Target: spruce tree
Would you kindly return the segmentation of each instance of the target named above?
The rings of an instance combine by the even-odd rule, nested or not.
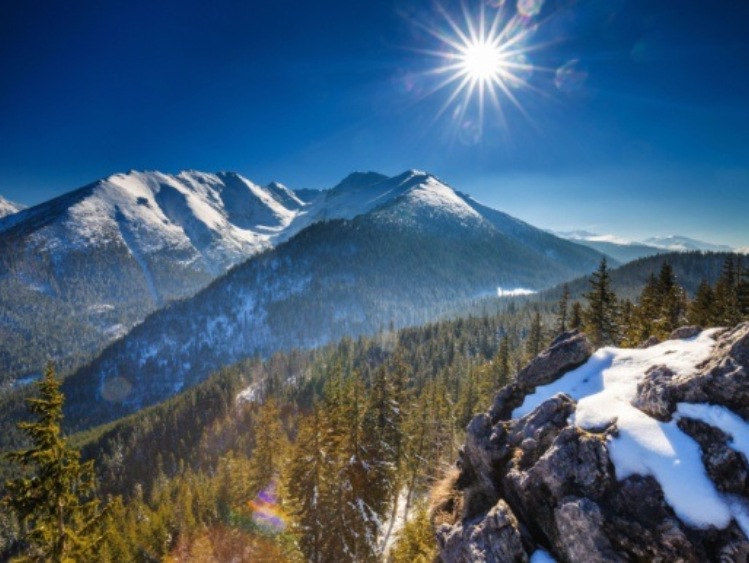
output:
[[[580,329],[583,324],[583,311],[582,306],[579,301],[575,301],[572,306],[572,309],[570,317],[569,327],[571,330]]]
[[[20,422],[17,427],[31,439],[31,448],[6,454],[8,458],[22,467],[24,475],[6,483],[7,496],[2,503],[15,512],[22,527],[22,537],[29,560],[62,562],[92,559],[95,551],[103,539],[101,529],[104,513],[95,494],[96,484],[93,461],[80,464],[78,452],[67,445],[67,441],[61,434],[62,409],[64,398],[53,368],[50,364],[46,369],[43,377],[37,384],[39,397],[28,399],[28,410],[38,418],[32,422]]]
[[[707,281],[703,279],[698,288],[694,299],[690,304],[688,310],[687,317],[690,324],[702,327],[710,327],[716,325],[717,317],[715,307],[715,297],[713,289]]]
[[[526,353],[529,359],[533,359],[541,352],[542,344],[542,330],[541,317],[539,312],[537,309],[534,313],[526,345]]]
[[[737,298],[740,317],[741,315],[742,320],[749,320],[749,266],[739,267],[739,271],[737,287]]]
[[[504,336],[500,342],[499,349],[493,363],[494,387],[494,391],[495,393],[510,382],[510,366],[509,343],[508,337]]]
[[[248,488],[246,500],[250,500],[272,481],[278,475],[287,445],[287,438],[280,419],[280,411],[274,398],[269,398],[259,408],[253,419],[254,444],[249,462],[247,483]]]
[[[686,321],[686,311],[687,307],[686,292],[680,287],[678,283],[672,267],[668,262],[664,262],[659,273],[657,288],[659,301],[658,306],[658,313],[655,324],[656,326],[656,335],[662,338],[666,338],[676,329]]]
[[[591,288],[584,296],[587,300],[587,306],[583,313],[584,327],[593,344],[597,346],[618,344],[619,336],[617,298],[611,287],[611,280],[605,256],[601,261],[597,271],[593,273],[589,281]]]
[[[557,306],[557,310],[556,335],[564,333],[568,327],[568,314],[569,290],[568,284],[565,283],[563,287],[563,292]]]
[[[619,306],[620,314],[620,346],[625,347],[632,347],[637,345],[640,341],[638,334],[637,325],[636,308],[630,300],[627,299],[620,302]]]
[[[311,415],[302,419],[293,452],[286,470],[286,488],[289,496],[290,512],[293,518],[294,530],[298,537],[299,545],[307,560],[313,563],[319,563],[327,560],[324,550],[323,539],[327,529],[326,518],[334,508],[320,504],[328,496],[323,494],[324,474],[328,463],[322,440],[324,432],[318,407],[315,407]]]
[[[739,283],[739,277],[736,262],[733,255],[729,255],[724,262],[720,276],[716,284],[715,292],[716,318],[717,323],[731,328],[741,321],[741,316],[738,287]]]

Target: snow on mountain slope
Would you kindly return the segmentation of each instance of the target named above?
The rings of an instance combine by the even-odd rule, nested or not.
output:
[[[299,204],[294,195],[261,187],[236,174],[230,173],[208,174],[192,171],[171,175],[154,172],[132,172],[125,174],[117,174],[77,191],[14,216],[12,221],[0,222],[0,236],[16,226],[24,226],[39,248],[53,252],[60,252],[105,246],[112,243],[125,243],[134,255],[147,255],[162,251],[174,250],[187,255],[180,258],[216,275],[251,255],[272,245],[272,238],[289,226],[295,215],[294,211],[284,206],[283,200]]]
[[[307,213],[325,216],[287,241],[240,264],[193,297],[152,314],[124,338],[111,344],[98,358],[65,381],[71,417],[83,425],[99,422],[162,400],[202,380],[217,368],[254,355],[267,355],[283,349],[316,347],[343,337],[372,333],[388,323],[396,327],[421,324],[482,295],[495,295],[497,286],[540,289],[592,270],[600,260],[601,254],[503,216],[483,216],[480,205],[470,202],[432,176],[414,171],[389,179],[357,177],[351,193],[343,191],[319,196],[331,203],[326,216],[316,200],[293,220],[286,233],[309,220]],[[116,404],[106,402],[109,386],[117,384],[126,377],[132,392]]]
[[[0,196],[0,219],[7,216],[14,214],[22,210],[23,206],[10,201]]]
[[[61,372],[70,369],[145,318],[147,314],[173,300],[192,295],[234,265],[273,245],[275,240],[290,224],[298,212],[284,205],[284,201],[299,206],[295,197],[279,187],[265,189],[234,173],[207,174],[188,170],[175,176],[149,171],[114,175],[37,206],[0,219],[0,310],[5,311],[0,324],[0,380],[22,376],[40,369],[49,358],[55,360]],[[36,344],[29,345],[31,334]]]
[[[282,203],[286,208],[295,210],[304,206],[305,202],[293,191],[286,186],[278,182],[272,182],[265,187],[280,203]]]

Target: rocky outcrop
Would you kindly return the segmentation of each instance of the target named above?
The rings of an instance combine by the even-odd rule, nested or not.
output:
[[[538,386],[548,385],[587,361],[594,349],[580,331],[564,334],[519,374],[515,382],[500,391],[489,411],[476,416],[467,427],[467,436],[457,464],[459,475],[454,481],[458,493],[462,495],[461,514],[433,520],[443,562],[490,562],[528,561],[536,550],[543,550],[559,561],[573,562],[648,561],[747,561],[749,539],[734,518],[723,527],[687,525],[669,504],[658,480],[652,476],[635,474],[619,479],[611,456],[611,443],[618,435],[617,420],[602,428],[586,429],[574,424],[578,405],[570,396],[559,392],[525,415],[513,419],[513,413]],[[706,422],[680,413],[680,402],[722,406],[749,422],[749,322],[730,330],[712,334],[716,341],[708,359],[691,370],[677,372],[665,365],[655,365],[642,374],[632,405],[663,424],[674,424],[699,445],[703,466],[718,491],[733,502],[749,504],[749,465],[745,456],[735,448],[732,435]],[[690,326],[671,336],[688,340],[697,337],[701,331]]]
[[[525,396],[534,390],[537,386],[549,383],[557,379],[565,373],[585,363],[593,353],[593,346],[584,334],[579,329],[563,334],[553,341],[549,348],[533,360],[529,365],[519,372],[515,381],[504,388],[500,391],[489,413],[493,421],[509,418],[511,412],[521,404]]]

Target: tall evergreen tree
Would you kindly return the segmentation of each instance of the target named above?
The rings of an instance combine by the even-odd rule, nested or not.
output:
[[[678,283],[672,267],[669,262],[663,262],[658,279],[658,296],[659,300],[658,313],[656,323],[656,327],[657,337],[666,338],[672,332],[686,321],[687,300],[685,291]]]
[[[570,317],[569,328],[573,330],[581,328],[583,324],[583,311],[581,303],[579,301],[575,301],[572,306],[572,309]]]
[[[498,351],[493,363],[494,385],[494,390],[495,392],[510,383],[510,365],[509,342],[507,335],[505,335],[500,342]]]
[[[533,315],[532,321],[526,344],[526,353],[529,359],[533,359],[541,352],[543,335],[542,334],[542,326],[540,313],[537,309]]]
[[[694,300],[689,305],[687,316],[688,322],[693,325],[704,327],[710,327],[715,325],[717,321],[717,317],[715,307],[715,297],[713,289],[707,281],[703,280],[700,284],[696,292]]]
[[[584,327],[595,346],[618,344],[619,336],[617,298],[611,287],[611,281],[606,258],[603,257],[597,271],[593,273],[589,281],[591,288],[584,296],[587,300],[587,306],[583,313]]]
[[[636,312],[635,307],[631,301],[627,299],[620,302],[619,306],[620,314],[620,346],[625,347],[631,347],[635,346],[640,342]]]
[[[286,472],[286,488],[289,496],[290,512],[293,518],[295,531],[299,539],[299,544],[307,560],[313,563],[320,563],[327,560],[323,540],[327,529],[326,518],[333,508],[320,505],[325,496],[322,492],[327,461],[322,439],[324,431],[318,407],[315,407],[311,415],[301,420],[294,448]]]
[[[22,527],[22,537],[29,560],[62,562],[92,559],[95,551],[103,539],[101,529],[104,513],[96,496],[96,484],[93,461],[80,464],[78,452],[68,446],[60,430],[64,398],[52,366],[46,368],[43,378],[37,384],[39,396],[28,400],[28,410],[38,418],[32,422],[22,422],[17,425],[31,440],[32,445],[29,449],[8,453],[7,457],[21,466],[25,475],[5,483],[8,494],[2,503],[15,512]]]
[[[270,483],[272,479],[278,475],[288,441],[280,419],[280,411],[275,399],[269,398],[259,408],[253,420],[254,445],[249,462],[248,473],[248,496],[245,500],[250,500],[259,492]]]
[[[564,333],[568,327],[568,309],[569,297],[570,297],[568,284],[565,283],[563,287],[563,292],[557,306],[557,320],[555,329],[556,335]]]
[[[725,260],[722,269],[721,274],[716,284],[715,291],[716,319],[717,323],[725,326],[732,327],[741,321],[741,313],[740,309],[738,288],[739,284],[739,275],[736,261],[733,255],[729,255]]]

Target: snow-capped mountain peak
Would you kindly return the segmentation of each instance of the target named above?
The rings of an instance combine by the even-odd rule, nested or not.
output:
[[[24,207],[19,204],[10,201],[0,196],[0,218],[15,214],[22,210]]]

